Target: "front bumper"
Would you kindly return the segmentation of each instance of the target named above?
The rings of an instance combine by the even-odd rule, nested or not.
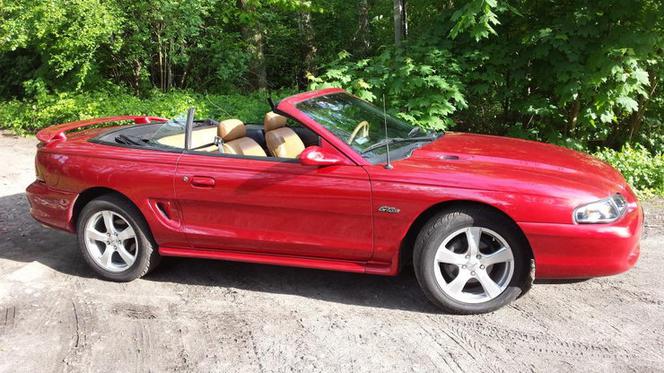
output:
[[[585,278],[613,275],[627,271],[635,265],[640,254],[640,240],[644,221],[643,209],[639,206],[634,206],[628,213],[615,223],[609,224],[563,224],[519,223],[527,238],[532,248],[536,266],[536,278],[547,279],[562,279]]]
[[[36,181],[29,185],[26,191],[27,198],[30,205],[30,212],[34,219],[45,225],[58,229],[74,233],[75,229],[71,224],[72,220],[72,207],[78,194],[59,190],[48,187],[44,182]]]

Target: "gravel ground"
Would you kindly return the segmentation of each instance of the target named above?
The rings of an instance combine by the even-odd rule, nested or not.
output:
[[[529,294],[510,306],[490,314],[478,316],[452,316],[439,313],[422,295],[411,271],[394,278],[226,262],[187,259],[165,260],[157,271],[143,279],[124,284],[97,280],[80,257],[74,236],[41,227],[30,218],[23,190],[33,179],[34,140],[1,133],[0,140],[0,217],[0,371],[230,371],[513,371],[664,371],[664,249],[664,200],[646,201],[647,226],[642,245],[642,256],[635,269],[623,275],[580,282],[536,284]]]

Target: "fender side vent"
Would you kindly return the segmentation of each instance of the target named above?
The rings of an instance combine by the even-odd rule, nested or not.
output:
[[[162,202],[158,202],[157,201],[156,206],[158,209],[163,215],[165,217],[169,220],[172,220],[171,215],[170,217],[169,211],[170,209]]]

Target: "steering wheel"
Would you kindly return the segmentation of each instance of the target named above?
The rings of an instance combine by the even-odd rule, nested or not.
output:
[[[358,123],[358,124],[354,129],[347,141],[347,144],[352,144],[352,143],[359,132],[361,129],[362,131],[362,137],[368,137],[369,135],[369,123],[365,120]]]

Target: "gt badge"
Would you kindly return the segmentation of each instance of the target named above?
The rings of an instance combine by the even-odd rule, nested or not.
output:
[[[395,207],[387,206],[382,206],[378,208],[378,211],[381,212],[393,214],[399,213],[400,211],[400,209]]]

